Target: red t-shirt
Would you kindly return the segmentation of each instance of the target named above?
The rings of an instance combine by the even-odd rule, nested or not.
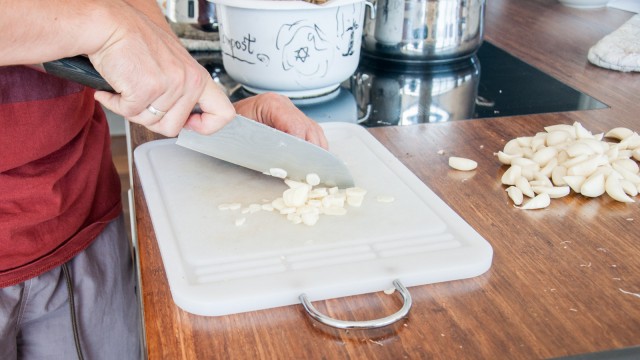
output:
[[[111,159],[109,130],[104,112],[93,98],[93,90],[23,66],[0,67],[0,288],[16,284],[61,265],[86,248],[111,220],[115,219],[122,211],[119,178]]]

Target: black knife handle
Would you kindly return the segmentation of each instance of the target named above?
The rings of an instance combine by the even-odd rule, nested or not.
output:
[[[94,89],[115,93],[115,90],[111,86],[97,71],[87,57],[79,55],[43,63],[43,66],[47,73],[69,80],[76,82]]]

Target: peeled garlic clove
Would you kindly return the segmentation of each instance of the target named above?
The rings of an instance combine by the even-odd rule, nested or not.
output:
[[[620,181],[622,176],[615,172],[612,172],[607,178],[605,184],[605,190],[608,195],[614,199],[620,202],[634,202],[634,200],[629,197],[625,192]]]
[[[532,210],[545,208],[549,206],[550,204],[550,198],[548,194],[546,193],[541,193],[523,205],[519,207],[516,206],[517,208],[525,210]]]
[[[637,185],[640,184],[640,176],[637,174],[633,173],[620,165],[614,162],[612,165],[613,169],[615,170],[623,176],[623,178]]]
[[[497,155],[498,159],[502,164],[506,165],[510,165],[512,160],[512,159],[522,157],[522,154],[511,155],[503,152],[501,151],[495,154]]]
[[[501,180],[502,184],[507,185],[515,185],[517,179],[521,177],[522,175],[522,168],[517,165],[513,165],[509,168],[508,168],[502,176]]]
[[[573,175],[575,176],[564,176],[563,179],[566,184],[570,186],[573,191],[577,193],[580,193],[582,185],[583,185],[587,177],[583,176]]]
[[[580,193],[584,196],[591,197],[597,197],[605,193],[605,175],[600,173],[590,177],[585,180],[580,189]]]
[[[560,130],[559,131],[555,131],[549,132],[546,138],[546,145],[549,146],[553,146],[558,145],[564,143],[571,137],[570,133]]]
[[[538,169],[539,171],[540,165],[531,159],[523,157],[519,158],[514,158],[512,161],[512,165],[516,165],[524,168],[525,167],[532,167],[536,168],[536,172]]]
[[[585,161],[589,159],[589,155],[581,155],[574,157],[570,157],[567,153],[567,157],[563,162],[559,157],[559,164],[562,165],[568,169],[569,168],[575,165]],[[564,153],[566,154],[566,150]]]
[[[631,182],[625,179],[621,179],[620,182],[624,192],[630,196],[637,196],[638,194],[638,190],[636,186]]]
[[[525,177],[521,177],[516,180],[515,185],[521,192],[523,194],[531,198],[535,196],[535,194],[531,186]],[[519,205],[521,204],[516,204]]]
[[[554,157],[542,168],[540,169],[540,173],[541,173],[546,177],[550,179],[554,168],[555,169],[557,167],[558,163],[557,159],[558,158]]]
[[[619,145],[621,149],[635,149],[639,147],[640,145],[640,135],[634,132],[633,134],[627,137],[620,142]]]
[[[567,168],[567,175],[581,175],[588,176],[594,172],[598,167],[607,163],[608,163],[608,159],[603,155],[599,155],[601,156],[596,156],[577,164]]]
[[[551,179],[553,183],[555,186],[559,186],[568,185],[564,180],[563,177],[566,176],[567,170],[564,166],[556,166],[552,171],[551,175]]]
[[[560,198],[566,196],[570,193],[571,188],[568,186],[561,186],[557,187],[553,186],[536,186],[532,187],[533,191],[538,194],[544,193],[548,194],[550,198]]]
[[[564,131],[570,134],[570,138],[575,139],[576,137],[576,130],[574,126],[566,124],[556,124],[558,125],[553,125],[544,127],[545,131],[549,133],[555,131]]]
[[[509,197],[513,202],[516,205],[521,205],[523,201],[523,193],[519,188],[514,186],[511,186],[506,189],[506,191]]]
[[[519,137],[515,139],[519,146],[522,147],[532,147],[532,143],[533,137],[529,136],[524,136],[526,137]]]
[[[516,139],[512,139],[506,143],[503,149],[503,152],[510,155],[521,155],[523,154],[522,147],[518,144],[518,140]]]
[[[627,128],[621,127],[616,127],[616,128],[609,130],[605,135],[605,137],[612,138],[619,140],[623,140],[628,137],[635,133],[631,130]]]
[[[476,169],[478,165],[476,161],[470,159],[458,157],[452,157],[449,157],[449,166],[457,170],[464,171],[470,171]]]
[[[591,138],[593,137],[592,133],[582,126],[580,122],[576,122],[573,124],[576,131],[576,136],[578,139],[587,138]]]
[[[631,159],[618,159],[614,161],[613,160],[612,164],[618,164],[618,165],[635,174],[638,174],[640,171],[640,167],[639,167],[637,162]]]
[[[583,143],[575,142],[577,143],[574,143],[566,149],[567,154],[571,157],[575,157],[581,155],[591,155],[595,153],[595,151],[589,146]]]
[[[550,161],[557,155],[557,151],[555,148],[551,147],[542,147],[534,153],[532,160],[537,163],[541,166],[545,165]]]

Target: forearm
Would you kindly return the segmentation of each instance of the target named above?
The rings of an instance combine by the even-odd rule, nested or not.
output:
[[[80,54],[92,54],[101,49],[104,45],[123,23],[135,24],[142,16],[150,19],[155,25],[171,34],[171,30],[155,0],[112,0],[108,1],[64,0],[34,1],[14,0],[0,0],[0,7],[12,10],[0,12],[0,65],[25,64],[32,64]]]

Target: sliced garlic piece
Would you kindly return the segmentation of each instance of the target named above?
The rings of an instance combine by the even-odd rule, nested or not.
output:
[[[550,198],[548,194],[546,193],[541,193],[523,205],[518,207],[519,206],[516,206],[517,208],[525,210],[533,210],[545,208],[549,206],[550,204]]]
[[[310,186],[315,186],[320,184],[320,177],[315,173],[311,173],[306,175],[306,180],[307,184],[312,185]]]
[[[448,158],[449,166],[457,170],[464,171],[470,171],[476,169],[478,165],[476,161],[470,159],[459,157],[452,157],[454,156]]]
[[[282,178],[284,178],[283,179],[287,177],[287,171],[283,169],[279,168],[271,168],[268,170],[268,174],[275,177]]]
[[[395,199],[393,196],[385,195],[378,195],[375,199],[379,202],[386,203],[390,203],[395,201]]]
[[[235,219],[235,226],[242,226],[246,221],[246,217],[242,217]]]
[[[523,201],[523,193],[519,188],[514,186],[511,186],[506,189],[506,191],[509,197],[513,202],[516,205],[521,205]]]

